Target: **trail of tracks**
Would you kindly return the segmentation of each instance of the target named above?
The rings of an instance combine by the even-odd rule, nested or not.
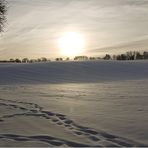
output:
[[[43,142],[49,144],[49,146],[64,146],[85,147],[94,146],[101,147],[99,146],[106,147],[137,147],[146,146],[133,141],[132,141],[128,139],[117,136],[112,135],[102,131],[97,131],[94,129],[87,127],[81,126],[71,119],[70,120],[67,116],[60,113],[57,113],[49,111],[45,111],[42,107],[37,104],[33,103],[29,103],[20,101],[14,101],[10,100],[0,99],[0,106],[3,106],[17,111],[14,113],[9,113],[1,116],[0,118],[0,122],[4,122],[10,118],[21,116],[30,117],[28,116],[36,117],[40,117],[44,118],[48,122],[53,122],[51,123],[56,125],[54,126],[59,126],[70,132],[75,136],[77,136],[80,138],[85,138],[89,140],[92,145],[75,142],[51,136],[52,135],[36,135],[32,136],[22,135],[18,135],[14,133],[8,134],[4,133],[0,133],[0,139],[10,139],[16,141],[21,141],[25,142],[30,141],[36,141]]]

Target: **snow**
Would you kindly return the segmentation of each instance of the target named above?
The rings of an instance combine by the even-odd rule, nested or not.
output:
[[[143,146],[147,145],[148,134],[148,94],[147,90],[148,86],[148,61],[99,61],[77,62],[57,62],[28,64],[0,64],[0,142],[0,146],[81,146]]]
[[[146,61],[123,62],[119,61],[89,61],[87,62],[52,62],[48,63],[26,64],[0,64],[0,84],[43,84],[48,83],[46,84],[53,83],[84,83],[108,81],[121,80],[127,80],[136,79],[147,78],[148,72],[148,62]]]

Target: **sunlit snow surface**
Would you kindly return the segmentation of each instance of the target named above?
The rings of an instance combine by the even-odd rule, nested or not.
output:
[[[127,61],[123,62],[113,61],[96,61],[92,62],[72,62],[29,64],[0,64],[0,142],[0,146],[81,146],[141,146],[148,145],[147,138],[148,140],[148,85],[148,61]]]

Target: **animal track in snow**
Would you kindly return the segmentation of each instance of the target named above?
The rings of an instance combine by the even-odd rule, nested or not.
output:
[[[74,146],[101,146],[105,147],[110,146],[111,147],[117,146],[121,147],[146,146],[133,141],[132,141],[128,139],[117,136],[101,131],[97,131],[94,129],[87,127],[81,126],[71,119],[70,119],[65,115],[59,113],[55,113],[50,111],[44,111],[42,107],[37,104],[33,103],[29,103],[20,101],[16,101],[10,100],[0,99],[0,106],[4,106],[9,108],[15,110],[15,113],[11,113],[3,115],[0,118],[0,122],[3,122],[8,119],[11,118],[19,116],[26,116],[41,117],[47,120],[47,122],[51,122],[56,125],[54,126],[59,126],[70,132],[74,135],[79,137],[79,138],[83,137],[89,140],[92,144],[92,145],[77,143],[49,136],[40,135],[32,136],[27,136],[11,134],[0,134],[0,139],[5,139],[3,138],[11,139],[17,141],[40,141],[55,146],[63,146],[61,145]]]

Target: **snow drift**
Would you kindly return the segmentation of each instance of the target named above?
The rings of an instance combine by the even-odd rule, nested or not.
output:
[[[0,64],[0,84],[32,84],[57,83],[76,83],[87,82],[85,83],[92,82],[112,81],[117,80],[126,80],[131,79],[129,80],[139,79],[143,78],[143,79],[147,78],[148,74],[148,61],[95,61],[90,61],[86,62],[54,62],[46,63],[24,64]]]

